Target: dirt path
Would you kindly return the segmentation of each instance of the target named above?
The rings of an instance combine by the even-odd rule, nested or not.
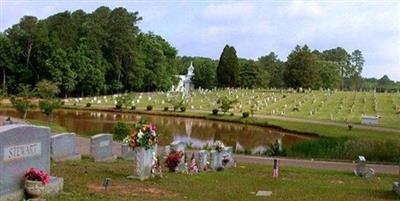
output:
[[[355,169],[356,165],[355,163],[343,162],[314,161],[310,160],[294,159],[283,158],[279,158],[281,165],[285,166],[304,167],[306,168],[321,169],[337,170],[351,172]],[[274,158],[268,157],[253,156],[243,155],[235,155],[235,159],[240,163],[241,162],[251,163],[266,164],[272,165]],[[373,168],[376,173],[395,174],[399,174],[399,166],[393,165],[387,165],[369,164],[368,166]],[[88,155],[90,151],[89,149],[90,145],[90,141],[89,138],[81,137],[77,137],[77,151],[82,154]],[[121,143],[113,142],[113,154],[120,156],[121,154]],[[163,150],[161,146],[158,151]]]

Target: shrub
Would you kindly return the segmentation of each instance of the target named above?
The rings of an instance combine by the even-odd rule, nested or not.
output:
[[[221,105],[220,106],[221,111],[225,114],[227,112],[231,109],[232,109],[234,105],[238,102],[237,99],[230,99],[226,96],[222,97],[217,100],[217,104]]]
[[[24,120],[25,118],[26,120],[26,116],[29,109],[33,107],[33,106],[30,102],[28,98],[19,98],[12,96],[10,100],[13,108],[14,107],[22,116]]]
[[[248,118],[250,114],[249,112],[243,112],[242,115],[243,118]]]
[[[44,99],[39,102],[39,107],[42,113],[43,113],[49,117],[50,116],[52,116],[53,111],[61,107],[61,101],[56,99]]]
[[[164,111],[168,111],[169,109],[169,107],[164,107]]]
[[[231,111],[230,116],[234,116],[234,113],[232,112]]]
[[[136,106],[131,106],[131,110],[136,110]]]
[[[115,108],[119,110],[122,109],[123,105],[121,102],[117,102],[117,105],[116,103]]]
[[[183,112],[187,111],[186,110],[186,107],[182,106],[184,107],[180,107],[180,111]]]
[[[89,101],[87,104],[86,102],[86,107],[91,107],[91,103]]]
[[[153,106],[151,105],[149,105],[146,107],[147,111],[151,111],[153,108]]]
[[[213,115],[217,115],[219,111],[218,109],[213,109],[212,112]]]
[[[120,141],[121,141],[127,136],[131,133],[131,127],[129,127],[129,125],[123,122],[118,122],[114,127],[114,139]]]

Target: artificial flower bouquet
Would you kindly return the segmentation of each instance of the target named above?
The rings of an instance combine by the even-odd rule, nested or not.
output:
[[[225,146],[221,141],[217,140],[214,144],[215,149],[217,152],[221,152],[224,151],[225,147]]]
[[[146,150],[151,148],[153,146],[158,144],[158,135],[156,126],[153,124],[147,124],[144,120],[140,120],[139,122],[135,124],[135,128],[132,133],[127,136],[127,137],[122,141],[127,144],[134,149],[138,147],[144,147]]]
[[[24,177],[26,180],[33,181],[39,181],[43,184],[45,185],[49,183],[49,176],[47,172],[40,170],[39,170],[35,168],[31,168],[25,173]]]

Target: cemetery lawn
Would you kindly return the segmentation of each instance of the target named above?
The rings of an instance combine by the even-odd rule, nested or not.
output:
[[[95,163],[86,157],[82,161],[74,162],[52,163],[52,175],[64,177],[64,195],[49,200],[86,200],[90,201],[109,200],[199,200],[211,200],[215,201],[224,200],[309,200],[395,200],[399,198],[391,191],[392,183],[399,178],[395,175],[385,175],[379,174],[371,180],[366,180],[355,176],[350,172],[345,172],[288,167],[281,167],[281,175],[277,180],[271,177],[271,166],[256,164],[238,164],[237,169],[231,169],[221,172],[211,172],[192,175],[175,174],[166,172],[163,179],[158,179],[147,181],[129,180],[125,178],[133,171],[132,162],[120,160],[115,162]],[[270,198],[254,196],[258,190],[265,190],[274,192]],[[111,178],[111,185],[107,193],[103,193],[102,186],[104,178]]]
[[[28,121],[32,124],[38,126],[42,126],[49,127],[51,131],[51,132],[58,133],[62,133],[67,132],[66,128],[65,128],[60,125],[56,123],[51,122],[47,122],[38,120],[34,120],[30,119]]]
[[[217,101],[219,97],[227,96],[232,99],[236,99],[239,101],[232,110],[233,113],[241,116],[242,112],[248,112],[253,104],[256,115],[268,115],[294,117],[315,120],[327,120],[337,122],[348,122],[359,125],[362,115],[380,116],[379,126],[391,128],[400,128],[400,97],[400,93],[389,93],[326,91],[312,91],[305,93],[296,93],[292,91],[282,90],[255,90],[237,89],[229,90],[226,89],[222,90],[200,91],[193,91],[187,102],[187,111],[201,111],[209,113],[214,109],[218,107]],[[172,107],[168,100],[176,96],[172,93],[154,92],[150,93],[131,93],[127,94],[134,100],[129,103],[129,107],[133,105],[142,110],[148,105],[152,105],[154,109],[161,111],[167,106],[171,111]],[[116,95],[112,96],[84,97],[78,102],[78,98],[71,98],[66,101],[66,106],[71,106],[75,103],[79,107],[84,107],[88,102],[93,106],[113,108],[115,105]]]

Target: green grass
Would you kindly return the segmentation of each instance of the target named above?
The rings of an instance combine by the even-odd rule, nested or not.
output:
[[[49,127],[52,132],[59,133],[67,132],[67,130],[65,128],[58,124],[52,122],[48,122],[37,120],[28,120],[31,124],[39,126],[44,126]]]
[[[312,158],[327,159],[325,158],[335,159],[354,160],[357,156],[362,155],[366,157],[370,161],[379,161],[392,162],[398,165],[400,153],[400,149],[399,145],[390,141],[384,141],[386,142],[379,141],[363,140],[357,139],[359,140],[350,139],[345,137],[337,138],[330,138],[324,137],[315,140],[311,140],[297,143],[290,147],[287,155],[291,157]]]
[[[227,95],[232,98],[237,98],[239,102],[232,111],[236,114],[240,114],[245,111],[249,111],[252,101],[257,101],[255,114],[266,115],[281,115],[283,111],[285,116],[302,118],[306,119],[327,120],[342,122],[360,123],[361,115],[380,115],[381,117],[379,126],[394,128],[400,128],[400,97],[400,93],[346,92],[341,92],[314,91],[306,93],[294,93],[290,91],[247,90],[243,89],[231,90],[214,90],[207,92],[193,91],[188,101],[188,105],[187,110],[198,111],[210,111],[219,106],[215,103],[219,97]],[[155,110],[162,110],[165,106],[172,107],[167,101],[167,93],[154,92],[152,93],[131,93],[130,95],[135,96],[133,105],[139,108],[144,108],[148,105],[153,105]],[[115,98],[112,96],[98,96],[95,101],[93,97],[84,97],[76,106],[85,106],[87,102],[91,102],[92,106],[109,107],[114,107]],[[71,98],[67,101],[66,105],[72,106],[76,99]],[[297,112],[292,109],[297,106],[301,110]],[[311,110],[316,113],[310,114]]]
[[[354,200],[358,201],[373,200],[395,200],[399,198],[391,190],[392,183],[397,180],[399,176],[377,174],[375,178],[371,180],[356,177],[350,172],[345,172],[287,167],[281,167],[281,176],[277,179],[271,178],[271,166],[256,164],[238,164],[237,169],[231,169],[221,172],[210,172],[193,175],[187,175],[171,173],[164,173],[164,178],[146,181],[129,180],[125,178],[133,171],[132,162],[119,160],[112,163],[94,163],[87,159],[80,162],[52,163],[52,175],[64,177],[64,195],[49,200],[65,201],[84,200],[90,201],[113,200],[117,201],[132,200],[208,200],[212,201],[233,200],[305,200]],[[111,178],[111,186],[107,194],[101,191],[101,186],[104,178]],[[255,193],[259,190],[268,190],[274,192],[270,198],[256,197]]]

